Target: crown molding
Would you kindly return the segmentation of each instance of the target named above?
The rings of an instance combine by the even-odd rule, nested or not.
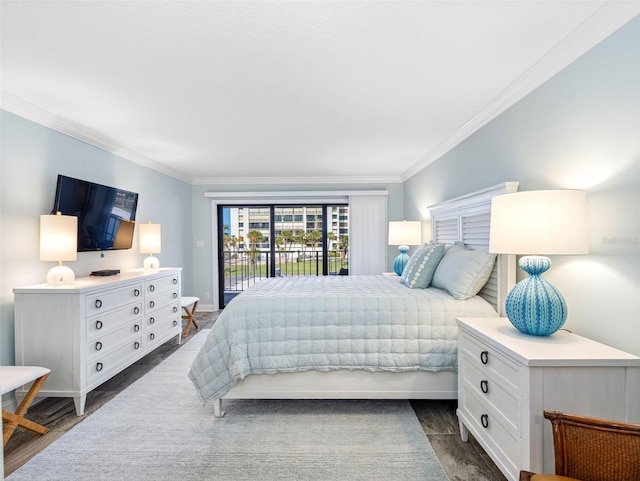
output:
[[[451,150],[481,128],[497,117],[577,59],[632,19],[640,14],[640,1],[612,1],[606,3],[595,13],[576,28],[506,88],[489,104],[446,139],[425,155],[415,164],[401,175],[402,181],[406,181]]]
[[[48,128],[89,144],[142,166],[185,182],[191,183],[191,179],[174,170],[167,167],[154,160],[127,148],[111,139],[68,119],[50,113],[40,108],[6,92],[0,90],[0,108],[6,111]]]
[[[404,181],[398,176],[375,177],[373,176],[341,176],[339,177],[226,177],[196,178],[191,181],[195,185],[299,185],[301,184],[306,185],[310,184],[314,185],[329,184],[388,184],[401,183]]]

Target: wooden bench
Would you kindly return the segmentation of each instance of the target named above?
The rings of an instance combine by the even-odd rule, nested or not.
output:
[[[1,394],[6,394],[33,381],[33,383],[14,414],[2,408],[2,415],[3,423],[7,423],[3,430],[3,446],[5,446],[18,426],[20,426],[40,434],[44,434],[48,432],[48,428],[26,419],[24,417],[29,407],[49,375],[51,371],[47,368],[36,366],[0,366],[0,388]]]
[[[183,331],[183,337],[187,336],[189,332],[191,324],[193,324],[197,330],[199,327],[196,321],[195,317],[197,305],[200,299],[197,297],[181,297],[181,307],[184,309],[185,313],[182,317],[182,319],[186,319],[187,321],[186,325]]]

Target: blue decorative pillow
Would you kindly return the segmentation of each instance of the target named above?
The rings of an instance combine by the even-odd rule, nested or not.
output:
[[[484,251],[468,249],[464,244],[457,242],[448,249],[438,266],[433,276],[432,286],[447,290],[454,298],[463,300],[473,297],[479,292],[490,277],[497,255]]]
[[[424,244],[418,248],[408,262],[403,271],[401,277],[400,282],[406,285],[410,288],[427,288],[431,282],[435,271],[444,254],[444,244]]]

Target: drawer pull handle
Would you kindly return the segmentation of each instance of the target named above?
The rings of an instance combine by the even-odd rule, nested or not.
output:
[[[140,344],[137,340],[134,344],[134,349],[136,349],[136,350],[140,348]]]
[[[174,328],[176,325],[177,327],[177,323],[178,324],[176,320],[174,320],[173,323]]]
[[[138,332],[140,330],[140,326],[137,324],[135,324],[134,327],[134,332]]]
[[[98,309],[102,307],[102,301],[100,299],[96,299],[95,302],[95,307]]]
[[[96,365],[96,369],[98,372],[102,371],[103,368],[103,364],[100,362],[99,361]]]
[[[487,414],[482,414],[481,417],[481,423],[482,425],[485,429],[488,428],[489,423]]]
[[[96,351],[100,351],[102,348],[102,344],[99,340],[97,343],[96,341],[95,347]]]
[[[102,321],[98,320],[97,322],[96,320],[95,326],[97,330],[100,330],[103,326],[103,325]]]
[[[155,318],[154,317],[150,317],[149,319],[149,323],[152,324],[154,324],[155,320]]]
[[[140,295],[140,290],[136,288],[133,292],[135,297],[139,297]]]
[[[154,333],[150,333],[149,338],[150,336],[150,340],[154,340],[155,339],[155,335]]]
[[[175,305],[173,308],[173,312],[175,313],[179,310],[178,309]]]
[[[483,380],[480,382],[480,386],[483,393],[487,394],[488,392],[488,382],[487,380]]]
[[[173,294],[173,298],[176,299],[178,296],[177,292],[174,292]]]
[[[149,288],[150,292],[154,292],[155,291],[155,287],[154,285],[150,285]]]
[[[178,282],[177,278],[173,278],[172,281],[175,286]]]
[[[152,299],[149,304],[152,309],[155,305],[155,303]]]
[[[480,359],[482,363],[486,365],[488,362],[488,351],[482,351],[480,354]]]
[[[135,306],[133,311],[135,315],[139,314],[140,310],[139,307]]]

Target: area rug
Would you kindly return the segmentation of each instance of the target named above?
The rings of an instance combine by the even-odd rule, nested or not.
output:
[[[7,478],[11,481],[27,480],[84,481],[117,480],[148,481],[329,480],[343,481],[360,480],[444,481],[448,479],[437,459],[408,401],[335,400],[230,400],[224,402],[226,414],[223,418],[215,419],[210,409],[201,404],[187,375],[191,362],[209,332],[205,330],[194,337],[150,372],[127,388],[56,441]]]

